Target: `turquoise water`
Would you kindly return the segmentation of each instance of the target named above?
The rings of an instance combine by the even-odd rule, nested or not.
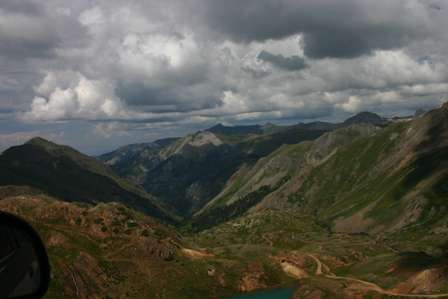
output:
[[[236,295],[232,297],[228,298],[231,299],[291,299],[293,295],[294,291],[294,289],[290,288],[286,288],[284,289],[279,289],[263,291],[245,294]]]

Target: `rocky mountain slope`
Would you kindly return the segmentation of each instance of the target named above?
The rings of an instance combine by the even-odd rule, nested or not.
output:
[[[212,225],[248,212],[269,208],[299,207],[303,211],[312,213],[334,231],[349,232],[371,232],[394,231],[415,225],[424,225],[428,227],[439,227],[438,220],[446,218],[448,206],[446,201],[448,181],[447,162],[448,108],[446,104],[440,108],[410,120],[393,122],[387,125],[357,124],[326,133],[314,141],[283,146],[251,167],[240,168],[238,172],[232,176],[221,193],[214,198],[204,209],[196,214],[195,224]]]
[[[244,164],[252,164],[262,157],[267,155],[283,144],[293,144],[306,140],[312,140],[323,134],[326,130],[303,128],[299,126],[284,127],[262,126],[227,127],[220,125],[188,135],[164,146],[136,147],[125,153],[118,151],[98,157],[118,173],[138,184],[148,192],[154,195],[182,215],[188,217],[203,207],[208,201],[219,193],[228,179]],[[123,161],[122,157],[129,157],[124,164],[116,161]],[[137,148],[136,155],[133,149]]]
[[[387,119],[383,118],[376,114],[371,112],[364,111],[357,114],[349,118],[343,122],[343,125],[347,126],[348,125],[367,123],[377,126],[381,126],[387,124]]]
[[[163,158],[160,154],[161,150],[177,141],[177,138],[171,138],[167,139],[162,139],[149,143],[133,144],[124,146],[112,152],[104,154],[98,157],[98,159],[104,162],[108,166],[112,168],[119,175],[125,177],[138,184],[144,183],[143,182],[147,172],[160,164]]]

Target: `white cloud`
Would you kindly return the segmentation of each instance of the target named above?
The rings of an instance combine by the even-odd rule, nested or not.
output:
[[[103,138],[109,139],[113,136],[125,136],[130,134],[126,131],[128,130],[128,126],[125,124],[118,122],[106,122],[104,123],[100,123],[95,125],[93,132],[97,135]]]
[[[197,46],[191,35],[179,36],[170,36],[159,34],[137,34],[133,33],[125,36],[121,45],[117,50],[120,64],[128,71],[133,71],[144,77],[150,77],[155,75],[159,72],[178,69],[195,59],[198,51]]]
[[[351,60],[338,60],[330,59],[318,61],[312,64],[310,75],[316,79],[310,81],[320,82],[319,87],[322,90],[363,89],[374,89],[385,88],[402,85],[417,84],[424,82],[441,82],[447,79],[448,73],[447,67],[445,63],[439,62],[434,64],[424,61],[420,63],[401,50],[393,51],[378,51],[372,56],[362,57]]]
[[[64,75],[60,81],[57,73],[48,73],[42,83],[35,89],[42,95],[35,97],[31,104],[31,110],[23,115],[23,119],[35,121],[38,120],[51,121],[69,119],[104,119],[117,117],[122,117],[124,114],[122,103],[114,94],[112,86],[108,83],[96,80],[90,80],[81,74],[76,74],[71,82],[64,81],[67,79]]]
[[[81,13],[78,19],[80,23],[86,26],[92,26],[104,23],[105,22],[105,18],[103,12],[100,7],[96,6],[94,7],[86,10]]]

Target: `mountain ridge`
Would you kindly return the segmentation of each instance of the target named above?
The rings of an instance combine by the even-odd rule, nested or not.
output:
[[[95,159],[82,154],[71,147],[58,145],[42,138],[34,138],[22,145],[9,148],[0,155],[0,185],[28,185],[68,201],[104,202],[113,201],[122,202],[136,209],[170,222],[174,220],[157,202],[142,189],[115,175],[112,170],[106,167]]]
[[[349,232],[374,232],[384,230],[383,226],[390,230],[397,230],[412,224],[426,221],[427,215],[436,213],[434,209],[447,209],[439,198],[446,196],[444,187],[448,182],[444,166],[448,161],[446,142],[446,137],[448,130],[448,109],[445,105],[410,121],[392,122],[385,126],[356,124],[326,133],[314,141],[284,146],[252,167],[236,174],[227,184],[227,192],[210,201],[205,209],[196,214],[196,225],[200,225],[202,216],[205,226],[217,224],[210,220],[222,214],[223,206],[230,213],[229,207],[234,205],[235,211],[239,209],[238,215],[265,208],[299,206],[305,211],[313,213],[336,231]],[[248,205],[244,202],[256,195],[261,196],[254,202]],[[390,190],[381,189],[382,185],[389,186]]]
[[[211,199],[219,194],[225,183],[243,165],[256,163],[256,161],[268,155],[285,144],[293,144],[303,141],[314,139],[329,131],[348,126],[355,123],[371,123],[378,124],[378,119],[383,120],[380,116],[372,113],[360,113],[341,123],[318,122],[304,123],[282,126],[272,124],[258,125],[227,126],[223,124],[218,124],[175,140],[164,146],[159,146],[148,149],[144,147],[129,150],[122,154],[120,150],[100,156],[99,159],[109,165],[120,175],[131,180],[135,183],[164,201],[178,212],[188,217],[203,208]],[[123,160],[124,164],[116,162]]]
[[[114,151],[97,157],[102,162],[109,167],[103,167],[70,147],[60,146],[39,137],[31,139],[25,145],[40,147],[54,156],[67,155],[82,168],[86,168],[100,175],[116,179],[114,172],[139,186],[134,191],[153,194],[160,205],[165,206],[188,218],[200,214],[225,194],[226,186],[239,175],[244,174],[254,179],[261,175],[245,174],[246,169],[257,169],[258,165],[287,146],[300,148],[317,141],[311,147],[330,142],[328,136],[339,136],[330,133],[336,131],[345,132],[350,139],[355,137],[348,128],[353,127],[372,131],[374,127],[383,127],[392,122],[371,112],[361,112],[340,123],[315,122],[284,126],[269,125],[227,126],[220,124],[181,138],[169,138],[157,140],[153,142],[126,145]],[[317,164],[322,158],[335,150],[328,147],[329,153],[313,150],[314,154],[307,153],[306,163]],[[266,181],[272,188],[282,190],[283,186],[275,186],[270,183],[287,179],[283,170],[276,174],[277,179],[271,178]],[[247,181],[249,190],[255,190],[266,185],[261,181],[254,185]],[[273,190],[266,190],[261,193],[269,197]],[[243,197],[251,193],[243,192]],[[290,167],[295,167],[293,162]]]

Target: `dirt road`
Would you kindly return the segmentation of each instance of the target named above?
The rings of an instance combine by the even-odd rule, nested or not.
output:
[[[384,295],[391,296],[403,297],[414,298],[448,298],[448,293],[442,294],[416,294],[402,293],[391,291],[386,290],[374,283],[354,278],[348,277],[338,276],[330,272],[329,267],[323,263],[315,256],[311,254],[307,255],[314,260],[316,264],[316,268],[315,275],[322,275],[327,278],[337,280],[343,280],[348,281],[354,283],[349,287],[354,290],[369,291],[373,291]],[[321,270],[325,269],[326,274]]]

